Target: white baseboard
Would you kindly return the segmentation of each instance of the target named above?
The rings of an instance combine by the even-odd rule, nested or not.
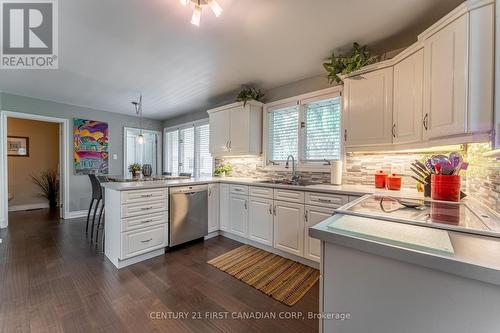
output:
[[[24,211],[29,210],[40,209],[49,208],[49,204],[47,203],[36,203],[36,204],[16,205],[9,206],[8,209],[9,212]]]
[[[219,236],[219,231],[215,231],[210,233],[204,237],[204,240],[209,240],[207,239],[213,238]]]
[[[83,210],[79,211],[76,211],[66,212],[64,218],[65,219],[73,219],[78,218],[87,217],[88,211],[89,210]]]

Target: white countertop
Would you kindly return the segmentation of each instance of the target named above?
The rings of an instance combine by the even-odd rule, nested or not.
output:
[[[119,191],[170,187],[196,185],[214,183],[227,183],[276,188],[314,192],[318,192],[359,196],[366,194],[378,194],[396,197],[413,198],[423,198],[423,193],[416,192],[416,189],[408,189],[404,188],[399,191],[394,191],[382,189],[378,189],[372,186],[360,185],[341,185],[319,184],[303,186],[267,183],[262,183],[265,179],[225,177],[223,178],[215,177],[209,177],[205,178],[196,178],[175,180],[155,181],[125,182],[126,183],[116,182],[103,183],[103,186],[108,189]]]
[[[412,237],[408,233],[416,232],[414,236],[418,237],[422,228],[431,229],[425,227],[415,226],[369,218],[337,214],[308,229],[309,235],[313,238],[365,252],[386,257],[477,280],[493,284],[500,285],[500,239],[491,237],[469,234],[460,232],[439,230],[435,229],[437,233],[447,232],[453,248],[453,253],[445,254],[430,250],[419,249],[414,246],[405,246],[404,240]],[[363,235],[332,228],[328,226],[341,219],[348,220],[352,223],[372,229],[376,234],[379,223],[381,228],[389,224],[391,228],[391,234],[394,238],[394,242],[377,239],[369,235]],[[398,232],[402,236],[398,238]]]

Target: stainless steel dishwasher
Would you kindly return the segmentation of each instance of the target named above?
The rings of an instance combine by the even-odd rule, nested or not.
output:
[[[195,186],[176,187],[170,188],[169,217],[170,224],[169,229],[169,246],[171,247],[185,243],[208,235],[208,198],[207,194],[208,190],[208,185],[197,185]]]

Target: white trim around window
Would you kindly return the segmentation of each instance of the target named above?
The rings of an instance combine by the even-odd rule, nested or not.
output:
[[[304,143],[305,137],[304,130],[301,125],[304,121],[304,107],[306,104],[334,98],[341,97],[340,113],[342,113],[342,96],[343,86],[336,86],[334,87],[325,89],[269,103],[264,106],[263,123],[263,166],[265,170],[284,171],[289,171],[285,167],[285,161],[272,161],[278,165],[273,165],[269,160],[269,142],[268,137],[269,133],[268,122],[268,117],[269,113],[277,110],[289,108],[297,106],[299,115],[298,122],[297,155],[296,162],[297,170],[302,171],[330,171],[330,166],[324,161],[305,161]],[[341,138],[339,138],[340,144],[339,159],[343,159],[343,155]],[[340,127],[342,122],[340,121]]]

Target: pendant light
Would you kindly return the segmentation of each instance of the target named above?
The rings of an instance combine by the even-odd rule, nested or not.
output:
[[[140,126],[140,133],[137,138],[137,142],[141,145],[144,144],[143,126],[142,123],[143,114],[142,109],[142,92],[140,95],[139,102],[135,101],[132,102],[133,106],[134,104],[136,114],[139,118]]]
[[[202,6],[208,5],[211,9],[216,17],[220,16],[224,10],[222,8],[216,0],[180,0],[181,5],[186,6],[192,3],[193,5],[193,12],[191,20],[191,24],[192,24],[198,27],[200,24],[202,10]]]

